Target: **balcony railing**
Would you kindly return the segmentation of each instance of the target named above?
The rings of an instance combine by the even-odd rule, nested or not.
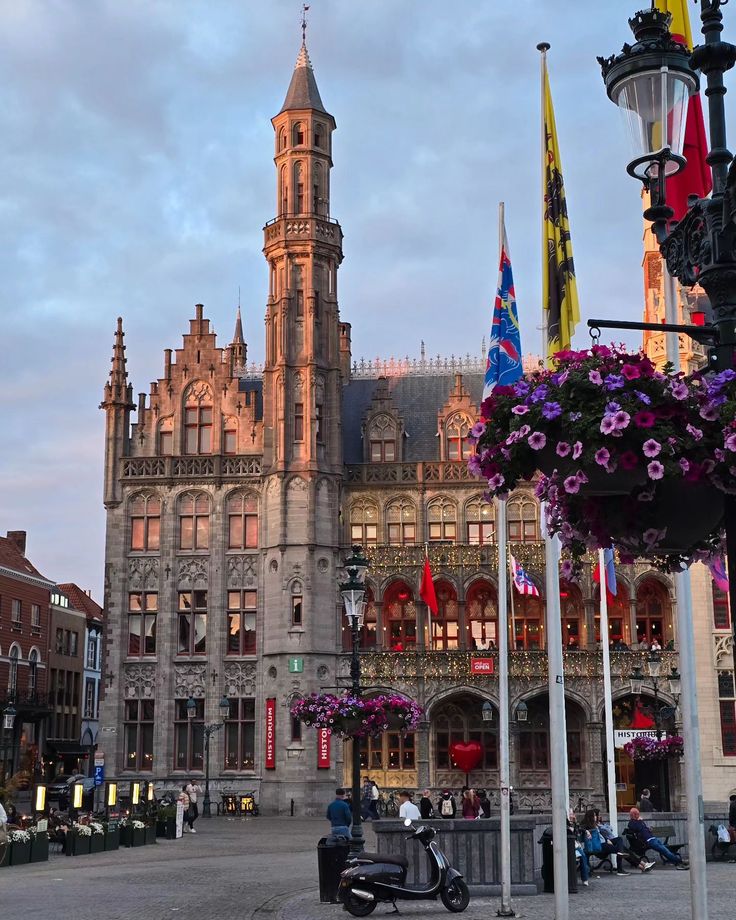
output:
[[[445,543],[428,543],[428,554],[433,573],[437,570],[444,568],[468,567],[474,569],[491,568],[495,573],[497,566],[498,551],[496,544],[488,544],[480,546]],[[423,545],[381,545],[366,545],[364,549],[370,564],[370,571],[385,569],[395,571],[413,567],[420,567],[424,564],[425,552]],[[544,567],[544,542],[509,543],[515,559],[524,566],[540,570]]]
[[[0,713],[9,705],[12,703],[18,712],[41,711],[51,710],[50,698],[47,694],[22,692],[13,692],[4,690],[0,692]]]
[[[206,478],[229,479],[255,478],[261,476],[261,456],[228,456],[214,455],[212,456],[180,456],[127,458],[123,458],[121,478],[127,481],[142,481],[154,479],[189,479]]]
[[[480,486],[479,480],[470,473],[465,462],[453,461],[433,461],[429,462],[403,463],[357,464],[347,466],[348,483],[359,484],[380,484],[466,482],[476,482]]]
[[[497,652],[443,651],[420,651],[416,652],[361,652],[361,669],[364,682],[381,682],[404,679],[444,680],[448,678],[470,682],[496,680],[498,671]],[[509,673],[511,679],[546,679],[548,672],[548,657],[546,651],[516,651],[509,654]],[[565,677],[603,679],[602,652],[589,650],[563,652]],[[636,665],[644,667],[648,652],[639,650],[612,651],[610,656],[612,677],[627,680]],[[486,658],[494,660],[493,674],[471,675],[471,658]],[[662,654],[662,673],[667,674],[672,667],[678,667],[678,653],[665,650]]]

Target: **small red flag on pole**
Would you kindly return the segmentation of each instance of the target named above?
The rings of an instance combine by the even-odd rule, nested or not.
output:
[[[420,596],[434,615],[438,614],[438,604],[429,559],[425,557],[422,579],[420,589]]]

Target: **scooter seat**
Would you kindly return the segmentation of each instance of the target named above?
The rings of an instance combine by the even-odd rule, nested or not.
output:
[[[359,853],[355,858],[360,862],[381,863],[395,865],[407,869],[409,864],[407,857],[398,855],[394,856],[368,852]]]

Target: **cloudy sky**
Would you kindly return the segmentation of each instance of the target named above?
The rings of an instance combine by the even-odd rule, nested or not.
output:
[[[251,357],[261,359],[267,279],[260,228],[275,212],[272,117],[282,104],[301,39],[298,0],[0,0],[0,274],[4,289],[0,343],[0,530],[27,529],[30,558],[49,577],[90,587],[101,600],[104,524],[101,491],[104,418],[98,407],[107,373],[116,316],[124,315],[130,374],[137,394],[162,373],[162,349],[177,346],[198,301],[224,340],[230,340],[239,285]],[[308,45],[324,104],[337,119],[331,206],[345,233],[345,259],[338,284],[342,316],[353,324],[354,357],[417,355],[423,338],[430,354],[477,353],[488,327],[497,269],[497,204],[504,199],[525,351],[537,351],[540,304],[539,40],[551,42],[550,68],[583,315],[638,319],[642,304],[640,189],[625,173],[626,147],[616,111],[605,95],[595,54],[615,52],[630,35],[626,21],[637,0],[332,0],[311,0]]]

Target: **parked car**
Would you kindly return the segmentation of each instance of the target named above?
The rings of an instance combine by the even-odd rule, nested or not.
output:
[[[47,800],[58,800],[70,796],[72,785],[79,782],[83,784],[85,795],[94,789],[94,779],[80,774],[60,774],[47,786]]]

